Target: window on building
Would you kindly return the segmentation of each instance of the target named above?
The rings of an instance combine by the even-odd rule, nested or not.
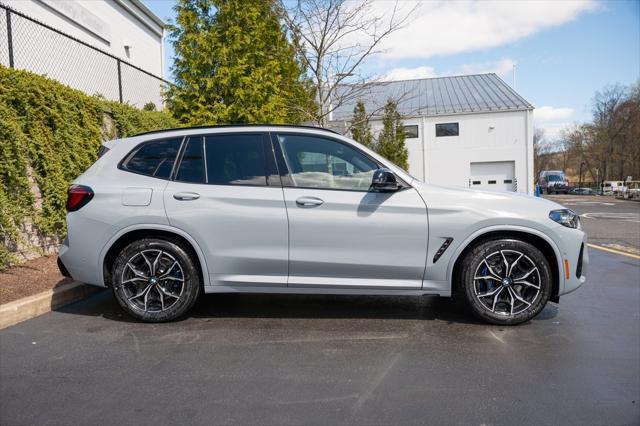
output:
[[[455,136],[459,136],[459,123],[440,123],[436,125],[436,137]]]
[[[412,138],[418,138],[419,134],[418,125],[407,125],[403,127],[404,132],[407,139]]]
[[[224,134],[205,137],[205,151],[206,161],[207,183],[217,185],[267,185],[267,180],[261,134]]]
[[[132,153],[122,166],[125,170],[136,173],[154,177],[166,179],[170,176],[182,139],[183,138],[176,138],[174,139],[161,140],[148,142],[143,144]]]

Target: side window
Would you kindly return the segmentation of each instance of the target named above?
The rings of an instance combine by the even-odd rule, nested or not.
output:
[[[297,187],[367,191],[370,187],[373,175],[378,165],[363,154],[348,145],[329,139],[319,137],[289,134],[279,134],[278,139],[293,185]]]
[[[147,142],[143,144],[125,160],[122,166],[125,170],[153,177],[168,179],[176,159],[177,154],[181,144],[182,138],[169,139]]]
[[[267,185],[264,153],[262,143],[263,134],[219,134],[205,137],[205,151],[206,161],[207,183],[217,185]]]
[[[182,157],[176,178],[177,181],[192,183],[205,183],[203,144],[203,137],[190,137],[188,141]]]

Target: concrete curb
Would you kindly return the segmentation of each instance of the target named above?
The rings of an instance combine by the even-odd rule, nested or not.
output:
[[[83,299],[103,289],[102,288],[84,284],[80,282],[75,281],[32,296],[25,297],[6,304],[0,305],[0,330],[51,311],[63,306]]]

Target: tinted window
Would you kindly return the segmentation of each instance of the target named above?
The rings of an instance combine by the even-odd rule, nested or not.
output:
[[[267,183],[261,134],[230,134],[207,136],[205,140],[205,147],[207,178],[207,183],[218,185],[266,185]]]
[[[436,137],[451,136],[459,136],[459,123],[442,123],[440,124],[436,124]]]
[[[191,183],[204,183],[205,172],[204,174],[203,137],[191,137],[188,141],[182,157],[177,175],[175,180]]]
[[[374,172],[379,166],[363,154],[347,145],[333,140],[317,137],[285,134],[278,136],[280,146],[284,155],[293,185],[299,187],[352,190],[367,191],[370,186]]]
[[[154,141],[145,143],[135,151],[123,165],[124,168],[129,171],[159,178],[169,178],[174,163],[182,140],[182,138]]]
[[[403,129],[405,133],[406,138],[419,138],[418,125],[408,125],[403,127]]]

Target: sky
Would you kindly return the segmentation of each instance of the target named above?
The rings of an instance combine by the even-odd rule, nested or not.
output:
[[[428,1],[416,2],[405,0],[400,2],[405,11],[413,11],[406,26],[386,40],[382,53],[372,58],[364,65],[363,74],[380,75],[389,80],[494,72],[500,76],[535,107],[534,114],[535,125],[545,130],[547,140],[554,140],[564,126],[587,121],[591,118],[591,101],[595,92],[613,84],[630,85],[640,80],[640,0],[600,1],[596,0],[520,1]],[[175,16],[173,0],[143,0],[144,4],[166,22],[172,22]],[[396,2],[381,0],[373,4],[371,12],[387,17]],[[168,40],[166,50],[167,76],[172,62],[173,49]]]

